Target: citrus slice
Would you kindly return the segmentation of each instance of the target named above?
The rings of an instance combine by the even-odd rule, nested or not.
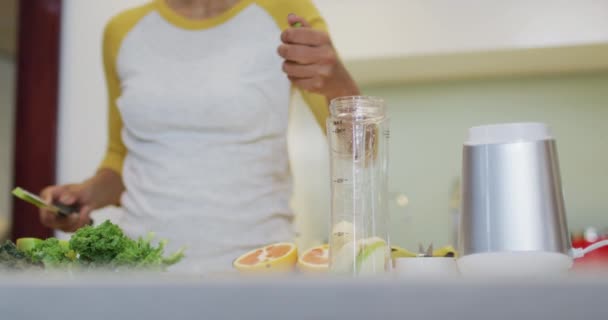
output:
[[[362,239],[359,244],[360,251],[356,259],[357,273],[360,275],[370,275],[382,273],[386,272],[386,266],[389,258],[387,245],[385,241],[378,237],[370,237],[372,238]]]
[[[253,250],[241,256],[234,261],[233,266],[242,273],[261,273],[284,272],[291,272],[294,268],[298,259],[296,246],[292,243],[277,243]]]
[[[354,238],[354,234],[356,231],[353,224],[347,221],[341,221],[334,225],[332,229],[332,235],[331,243],[332,247],[337,250],[341,250],[341,248],[349,242],[352,242]]]
[[[16,246],[19,250],[23,252],[27,252],[29,251],[43,242],[43,240],[42,239],[34,238],[20,238],[16,240]]]
[[[434,251],[433,252],[433,256],[436,257],[458,257],[456,250],[451,246],[445,246],[447,247],[440,248]]]
[[[329,260],[329,244],[325,244],[320,246],[314,247],[308,250],[302,254],[298,260],[297,266],[300,271],[304,273],[323,273],[327,272],[328,268]]]
[[[413,257],[417,257],[417,254],[409,251],[403,248],[396,246],[391,246],[391,257],[393,260],[399,258]]]
[[[348,275],[352,274],[355,264],[355,258],[359,253],[360,246],[355,246],[355,244],[352,240],[342,245],[342,247],[331,253],[332,257],[330,271],[335,274]],[[331,251],[335,250],[332,246]]]

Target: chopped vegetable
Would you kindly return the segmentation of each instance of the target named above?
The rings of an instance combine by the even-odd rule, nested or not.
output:
[[[108,221],[107,221],[97,227],[87,226],[78,230],[69,241],[50,238],[43,240],[32,238],[23,238],[18,240],[22,250],[9,241],[0,247],[0,268],[16,270],[22,270],[34,267],[38,268],[42,266],[55,269],[68,268],[74,265],[86,268],[106,268],[115,270],[122,269],[144,269],[163,270],[167,267],[180,261],[184,255],[182,249],[167,257],[163,257],[166,241],[162,240],[155,246],[152,242],[154,234],[150,233],[148,237],[133,240],[126,236],[120,228]]]
[[[42,243],[43,241],[42,239],[34,238],[20,238],[16,240],[16,248],[23,252],[26,252],[32,249],[36,246]]]
[[[76,256],[74,251],[70,249],[69,245],[55,238],[48,238],[32,248],[28,251],[26,253],[34,263],[40,262],[46,267],[56,268],[65,265],[70,265],[75,260]]]
[[[154,247],[151,243],[154,237],[154,233],[149,233],[146,238],[140,238],[136,241],[129,241],[124,250],[114,259],[113,264],[117,266],[122,266],[142,268],[163,268],[178,262],[183,256],[183,250],[180,250],[171,256],[166,258],[163,257],[164,249],[166,241],[162,240],[159,242],[158,247]]]
[[[0,269],[9,270],[24,270],[39,267],[39,266],[31,261],[26,254],[18,249],[15,244],[10,241],[6,241],[3,245],[0,246]]]
[[[77,230],[70,240],[70,247],[78,253],[80,261],[84,263],[93,263],[99,265],[107,265],[126,248],[130,239],[126,237],[121,229],[109,221],[105,221],[104,223],[96,227],[90,226],[86,226]]]

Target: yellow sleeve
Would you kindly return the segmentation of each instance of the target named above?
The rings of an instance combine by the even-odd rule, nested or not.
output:
[[[287,21],[287,17],[291,12],[302,17],[311,24],[312,28],[328,32],[327,24],[320,14],[318,10],[310,0],[258,0],[258,4],[267,10],[277,23],[281,30],[286,30],[289,26]],[[328,102],[325,96],[303,90],[299,90],[303,98],[310,108],[316,120],[325,133],[326,127],[325,122],[329,114]]]
[[[103,62],[108,94],[109,107],[108,108],[108,143],[106,152],[99,169],[105,168],[110,169],[120,174],[122,173],[123,164],[127,151],[122,140],[121,134],[123,126],[122,119],[116,104],[116,100],[121,96],[121,89],[120,80],[117,72],[116,61],[121,44],[124,38],[140,19],[153,9],[152,3],[132,9],[128,10],[112,18],[105,28],[103,36]]]

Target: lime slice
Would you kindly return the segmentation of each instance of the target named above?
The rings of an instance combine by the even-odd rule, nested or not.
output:
[[[372,237],[360,241],[360,252],[356,260],[356,270],[359,275],[371,275],[383,273],[386,271],[386,266],[388,259],[388,250],[386,242],[382,239],[378,237]]]
[[[43,240],[42,239],[34,238],[20,238],[16,240],[16,246],[19,250],[23,252],[27,252],[31,250],[43,242]]]

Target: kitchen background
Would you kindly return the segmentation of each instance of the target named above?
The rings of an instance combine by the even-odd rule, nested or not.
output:
[[[15,75],[15,64],[17,13],[17,0],[8,0],[6,1],[0,1],[0,240],[3,240],[8,231],[10,220],[10,189],[12,186],[12,175],[13,143],[14,125],[13,121],[14,117]]]
[[[570,228],[574,231],[587,226],[608,227],[608,166],[608,1],[538,0],[534,1],[464,0],[456,2],[445,0],[316,0],[316,4],[329,23],[336,46],[366,94],[386,98],[391,119],[390,174],[392,241],[399,245],[416,249],[418,242],[442,245],[454,243],[452,220],[457,211],[461,148],[468,126],[511,121],[541,121],[550,124],[557,138]],[[88,177],[98,164],[105,147],[106,95],[101,65],[100,46],[102,28],[109,17],[125,8],[144,2],[140,0],[85,1],[63,0],[58,177],[58,183],[78,181]],[[296,100],[292,107],[289,141],[295,184],[293,207],[298,216],[299,241],[303,247],[326,241],[329,210],[328,154],[325,139],[306,107]],[[0,232],[10,219],[9,192],[12,187],[12,157],[15,53],[14,48],[16,0],[1,0],[0,5],[1,18],[0,77]],[[111,209],[98,214],[110,217],[118,212]]]

